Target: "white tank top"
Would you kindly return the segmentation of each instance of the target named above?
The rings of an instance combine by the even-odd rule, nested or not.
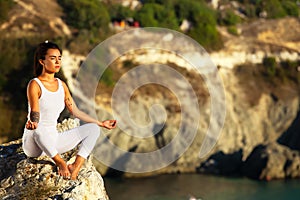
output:
[[[58,87],[57,91],[53,92],[46,89],[44,85],[42,83],[37,77],[33,79],[37,82],[41,89],[41,95],[39,99],[40,116],[39,125],[40,126],[52,126],[56,127],[57,121],[60,114],[64,109],[65,107],[64,99],[65,97],[64,89],[62,83],[60,79],[56,78],[58,81]],[[30,113],[31,109],[29,104],[29,112],[27,112]],[[29,113],[28,115],[28,119],[29,117]]]

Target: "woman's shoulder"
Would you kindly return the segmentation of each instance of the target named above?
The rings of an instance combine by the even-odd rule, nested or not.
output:
[[[41,88],[40,84],[39,84],[37,79],[35,78],[34,78],[30,80],[28,84],[28,90],[31,91],[36,91],[40,92]]]
[[[57,79],[63,87],[65,92],[66,92],[67,89],[68,91],[68,87],[66,83],[62,80],[58,78]]]
[[[62,80],[56,77],[56,78],[58,81],[59,82],[65,87],[66,85],[66,83]]]
[[[39,86],[38,79],[36,78],[31,79],[28,83],[28,86]]]

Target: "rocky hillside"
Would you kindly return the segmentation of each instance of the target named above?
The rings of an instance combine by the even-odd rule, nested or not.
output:
[[[39,1],[21,0],[13,0],[15,4],[9,13],[9,19],[0,25],[0,30],[7,34],[3,36],[15,37],[17,38],[34,36],[38,35],[42,35],[51,38],[55,35],[60,36],[71,36],[71,30],[62,19],[63,15],[62,8],[54,1],[45,1],[41,4]]]
[[[231,68],[237,65],[249,62],[252,63],[261,63],[263,58],[267,56],[274,56],[278,61],[283,60],[299,60],[299,43],[300,39],[298,25],[299,27],[299,19],[295,18],[284,18],[286,19],[274,20],[260,19],[252,23],[242,24],[238,25],[238,29],[239,35],[237,36],[230,34],[223,28],[219,28],[219,30],[222,34],[224,39],[224,49],[217,52],[212,52],[211,57],[216,64],[225,67]]]

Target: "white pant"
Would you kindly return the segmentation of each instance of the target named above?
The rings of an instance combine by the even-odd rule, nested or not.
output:
[[[36,157],[40,156],[44,153],[50,157],[53,158],[55,155],[64,153],[74,148],[81,142],[79,149],[78,155],[82,156],[83,158],[87,158],[93,149],[95,145],[100,133],[100,129],[98,125],[90,123],[69,130],[61,133],[57,133],[56,127],[48,127],[38,126],[38,128],[34,130],[29,130],[25,128],[22,139],[23,143],[23,149],[25,154],[29,157]]]

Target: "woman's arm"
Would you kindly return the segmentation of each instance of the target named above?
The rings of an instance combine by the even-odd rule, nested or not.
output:
[[[112,129],[116,127],[116,120],[106,120],[101,122],[96,119],[95,119],[79,109],[75,103],[72,97],[66,84],[63,81],[63,85],[65,93],[65,104],[70,113],[81,120],[82,120],[89,123],[95,123],[100,126],[108,129]]]
[[[40,117],[39,106],[39,98],[41,94],[41,90],[39,86],[36,82],[36,81],[33,80],[29,82],[27,89],[27,98],[31,109],[29,115],[30,117],[26,124],[26,128],[32,130],[37,128]]]

